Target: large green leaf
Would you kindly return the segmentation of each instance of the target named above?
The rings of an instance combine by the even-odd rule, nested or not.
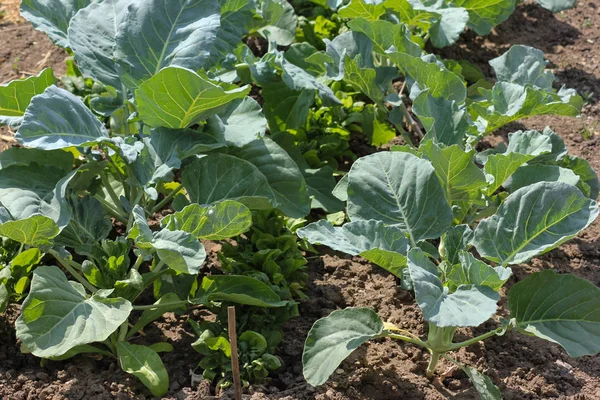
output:
[[[474,119],[478,119],[485,133],[491,132],[511,122],[533,116],[540,115],[546,115],[575,116],[579,115],[583,102],[581,98],[574,91],[564,90],[555,93],[532,87],[506,82],[497,82],[491,91],[484,91],[486,99],[480,102],[474,102],[469,105],[469,110]]]
[[[516,4],[516,0],[455,0],[454,3],[457,7],[462,7],[466,9],[469,14],[469,21],[468,25],[480,35],[486,35],[490,32],[492,28],[498,25],[509,17],[514,11]]]
[[[447,275],[447,279],[450,283],[449,285],[453,291],[460,285],[479,285],[488,286],[496,291],[498,291],[510,277],[513,271],[509,268],[499,267],[493,268],[482,261],[476,259],[472,254],[462,250],[459,254],[459,264],[455,265]]]
[[[393,46],[397,52],[404,53],[414,56],[420,56],[422,52],[419,46],[410,40],[410,34],[405,24],[396,24],[386,21],[381,20],[373,21],[369,21],[363,18],[358,18],[349,22],[348,26],[352,31],[366,35],[372,42],[373,50],[381,54],[385,54]]]
[[[340,17],[345,18],[351,19],[358,18],[362,18],[370,21],[374,21],[379,19],[379,17],[385,14],[385,9],[384,5],[377,1],[375,2],[371,1],[359,0],[351,0],[349,4],[339,9],[338,14],[339,12]]]
[[[412,243],[425,239],[438,237],[450,227],[453,217],[442,187],[430,162],[408,153],[396,152],[381,152],[362,158],[354,163],[348,175],[348,214],[351,220],[379,220],[386,224],[397,226],[408,234]]]
[[[350,85],[356,90],[367,96],[374,102],[378,104],[383,104],[384,96],[383,88],[376,83],[376,70],[372,68],[358,68],[360,56],[357,56],[357,60],[353,60],[346,54],[344,65],[344,81]]]
[[[408,267],[415,292],[415,298],[423,314],[425,320],[433,323],[439,327],[464,326],[477,326],[488,320],[496,312],[499,295],[496,291],[488,286],[472,285],[459,285],[454,293],[449,293],[440,279],[438,269],[427,257],[421,249],[415,248],[408,253]]]
[[[439,251],[443,258],[447,261],[449,265],[454,265],[460,262],[459,256],[461,251],[466,251],[471,240],[473,232],[469,226],[470,225],[463,224],[450,227],[443,236]]]
[[[73,153],[61,150],[46,150],[32,149],[17,147],[11,147],[0,152],[0,169],[4,169],[13,166],[27,166],[36,163],[40,165],[55,167],[61,170],[66,174],[72,170],[74,161]]]
[[[522,263],[537,255],[545,253],[570,239],[590,224],[598,216],[598,206],[596,202],[585,197],[576,187],[560,182],[541,182],[520,189],[508,196],[495,215],[481,221],[475,231],[472,243],[480,254],[488,259],[503,265]]]
[[[252,141],[264,136],[266,129],[267,121],[263,115],[261,107],[255,100],[250,97],[244,97],[243,99],[234,101],[228,104],[225,109],[217,115],[208,118],[207,123],[207,131],[220,140],[220,141],[233,143],[237,146],[242,146],[247,144]]]
[[[288,216],[294,218],[300,218],[306,216],[310,210],[310,201],[305,180],[298,166],[285,150],[272,140],[268,138],[253,141],[243,146],[237,154],[238,157],[251,163],[264,175],[273,193],[278,207]]]
[[[484,167],[485,172],[488,177],[489,185],[487,189],[487,194],[491,195],[504,184],[509,177],[523,165],[530,160],[534,158],[534,156],[513,152],[510,153],[496,154],[491,155],[488,157]]]
[[[457,145],[453,145],[445,148],[439,146],[433,142],[429,142],[422,144],[419,148],[423,153],[431,162],[446,192],[446,197],[449,203],[453,205],[460,202],[469,202],[470,205],[479,200],[481,196],[481,190],[487,183],[484,174],[480,168],[475,165],[473,158],[475,151],[466,152]]]
[[[103,294],[97,293],[88,298],[83,287],[80,283],[68,281],[63,272],[58,267],[37,267],[34,272],[29,295],[23,303],[21,314],[16,322],[16,328],[17,336],[32,353],[39,357],[50,357],[62,355],[74,347],[85,344],[104,341],[127,319],[132,309],[131,302],[121,298],[108,298]]]
[[[70,200],[72,212],[71,220],[56,240],[56,243],[60,245],[70,247],[80,254],[88,254],[96,244],[107,237],[112,229],[112,225],[111,221],[105,213],[102,206],[99,201],[92,197],[87,197],[81,198],[77,197]]]
[[[520,45],[514,45],[506,52],[501,56],[490,60],[489,63],[495,71],[498,81],[514,83],[524,86],[528,84],[532,85],[545,89],[552,89],[552,84],[555,78],[552,72],[545,70],[547,62],[544,59],[544,55],[542,51],[531,47]]]
[[[252,163],[233,156],[221,154],[211,154],[191,163],[184,171],[182,175],[182,181],[191,201],[200,204],[209,204],[226,199],[237,200],[253,208],[257,206],[262,207],[268,199],[275,206],[275,196],[266,177]]]
[[[172,231],[164,229],[153,235],[152,245],[161,261],[165,262],[168,267],[174,270],[182,273],[194,275],[198,273],[206,258],[206,253],[204,247],[197,238],[186,232],[180,231]]]
[[[326,245],[334,250],[343,252],[352,255],[359,255],[372,262],[382,267],[396,276],[401,277],[401,271],[406,265],[406,255],[408,251],[408,240],[402,230],[393,226],[386,226],[382,222],[373,220],[365,221],[356,221],[347,223],[341,227],[335,227],[324,219],[297,230],[298,237],[307,239],[312,244]]]
[[[508,304],[511,314],[511,318],[515,318],[519,327],[529,334],[557,343],[564,347],[572,357],[600,353],[600,290],[597,286],[590,282],[572,275],[560,275],[548,269],[531,275],[522,281],[514,285],[508,293]]]
[[[133,375],[140,379],[155,397],[162,397],[168,391],[169,379],[167,371],[160,357],[154,350],[147,346],[132,344],[122,341],[116,343],[117,353],[121,367],[124,371]]]
[[[114,48],[116,44],[117,30],[127,10],[127,6],[132,3],[131,0],[104,0],[100,2],[93,2],[85,8],[80,10],[72,19],[68,30],[68,39],[77,61],[77,66],[84,75],[104,84],[111,86],[119,92],[122,90],[122,84],[117,64],[114,58]]]
[[[204,277],[200,288],[195,299],[191,300],[193,304],[204,304],[210,301],[224,301],[260,307],[279,307],[287,305],[288,301],[282,301],[278,295],[269,286],[255,278],[247,276],[225,275],[213,275]]]
[[[128,234],[128,238],[134,239],[137,247],[145,251],[155,251],[161,261],[165,263],[169,268],[181,273],[194,275],[198,273],[201,266],[206,258],[206,253],[204,248],[198,239],[189,233],[179,230],[175,230],[163,229],[157,232],[151,231],[146,219],[144,210],[137,204],[133,209],[134,223]]]
[[[436,58],[430,55],[418,57],[403,53],[388,53],[387,55],[394,64],[407,76],[411,78],[420,86],[421,90],[429,89],[429,94],[435,98],[442,97],[448,100],[460,103],[464,101],[466,97],[466,89],[464,81],[458,76],[437,62]]]
[[[53,166],[42,167],[35,163],[25,166],[12,166],[0,170],[0,206],[6,210],[6,214],[0,217],[4,222],[10,220],[23,220],[33,216],[40,215],[51,219],[62,229],[68,224],[71,214],[70,208],[65,200],[66,188],[76,172],[71,172],[65,176],[65,172]]]
[[[446,8],[443,2],[432,3],[430,7],[423,7],[419,5],[416,9],[426,11],[432,13],[437,16],[436,20],[431,26],[428,31],[431,42],[434,46],[439,48],[452,45],[457,41],[460,35],[464,30],[469,19],[469,14],[464,8],[458,7],[450,7]],[[415,2],[410,3],[415,7],[418,3]]]
[[[104,126],[80,99],[67,91],[51,85],[41,94],[34,97],[25,112],[22,123],[15,137],[24,146],[48,150],[58,149],[75,146],[80,146],[93,143],[102,138],[108,138],[108,134]]]
[[[156,74],[163,68],[171,65],[186,68],[195,71],[201,69],[210,57],[212,48],[215,44],[220,26],[220,2],[209,0],[134,0],[129,6],[117,33],[115,52],[115,57],[120,67],[123,81],[129,88],[136,88],[145,80]]]
[[[35,29],[39,30],[47,34],[52,41],[59,46],[64,48],[71,47],[67,37],[67,31],[70,21],[77,11],[89,5],[92,0],[56,0],[52,1],[42,0],[21,0],[20,12],[22,16],[31,22]]]
[[[26,109],[34,96],[42,94],[46,88],[52,85],[56,82],[52,69],[46,68],[40,72],[37,76],[32,76],[25,79],[18,80],[14,80],[4,85],[0,85],[0,125],[7,124],[13,126],[18,125],[21,121]]]
[[[166,165],[173,169],[179,169],[181,165],[181,161],[189,157],[199,154],[209,152],[227,145],[211,135],[190,129],[179,129],[157,128],[151,130],[150,145],[157,154],[158,158]]]
[[[589,196],[590,192],[589,186],[584,182],[571,170],[554,165],[540,164],[533,164],[519,167],[504,185],[511,191],[515,191],[523,187],[531,185],[535,183],[544,181],[549,182],[563,182],[579,188],[585,196]]]
[[[323,385],[344,359],[363,343],[382,334],[384,327],[383,322],[375,312],[368,308],[345,308],[347,309],[334,311],[330,315],[315,322],[307,337],[302,358],[303,368],[303,374],[308,383],[314,386]]]
[[[52,240],[59,234],[60,230],[55,221],[47,217],[39,215],[35,215],[25,219],[17,220],[11,220],[3,221],[2,215],[2,208],[0,208],[0,235],[30,246],[41,246],[50,245]]]
[[[266,25],[258,30],[262,35],[266,37],[268,41],[276,43],[281,46],[288,46],[293,43],[295,37],[297,24],[297,18],[294,10],[290,3],[285,0],[263,0],[260,13]]]
[[[445,99],[444,97],[434,97],[430,95],[428,90],[421,92],[414,100],[412,111],[418,116],[426,131],[425,140],[432,139],[433,141],[447,145],[462,145],[464,139],[471,128],[471,123],[465,109],[458,106],[458,102]]]
[[[161,220],[161,227],[171,230],[178,230],[187,232],[199,239],[214,240],[221,240],[233,237],[247,231],[252,225],[252,215],[249,209],[242,204],[231,200],[227,200],[208,206],[204,207],[198,204],[192,204],[187,206],[182,210],[166,217]]]
[[[589,197],[592,199],[596,199],[600,191],[600,184],[597,173],[596,173],[587,160],[572,156],[566,156],[560,161],[560,166],[570,169],[582,179],[584,183],[590,187],[590,192]]]
[[[201,122],[223,110],[227,104],[237,99],[245,97],[250,88],[246,86],[240,88],[231,84],[227,90],[192,71],[181,67],[168,67],[163,69],[154,76],[141,84],[136,91],[136,95],[140,117],[147,124],[154,127],[183,128]]]

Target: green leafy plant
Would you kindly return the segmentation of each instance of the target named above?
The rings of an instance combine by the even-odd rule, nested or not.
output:
[[[447,354],[493,336],[502,336],[509,330],[539,337],[561,345],[573,357],[600,352],[597,329],[600,290],[592,283],[571,275],[560,275],[552,271],[538,271],[512,286],[508,292],[509,319],[498,321],[498,328],[462,342],[453,342],[457,327],[477,327],[493,317],[497,310],[500,290],[512,274],[510,266],[523,263],[564,243],[586,227],[598,216],[599,210],[596,202],[598,178],[585,161],[567,155],[563,141],[548,128],[544,131],[519,131],[510,135],[508,145],[483,155],[463,150],[457,145],[447,146],[425,141],[417,150],[404,146],[394,148],[392,152],[380,153],[358,159],[335,192],[346,201],[350,222],[336,228],[326,221],[319,221],[298,230],[298,235],[315,244],[321,244],[352,255],[358,255],[382,267],[402,280],[403,286],[414,289],[416,301],[430,327],[426,340],[380,319],[374,311],[366,308],[351,308],[336,311],[315,323],[306,340],[303,357],[304,375],[310,384],[322,385],[345,358],[360,345],[372,338],[388,337],[426,348],[431,354],[427,375],[432,376],[439,359],[443,357],[459,365],[471,380],[482,398],[500,398],[500,393],[490,379],[471,367],[459,364]],[[476,258],[471,247],[483,258]]]
[[[268,309],[249,305],[237,305],[238,351],[241,362],[242,379],[245,383],[264,378],[281,365],[279,359],[273,355],[283,336],[282,329],[283,324],[292,318],[298,316],[298,307],[295,301],[307,298],[303,291],[307,281],[306,261],[299,247],[297,236],[289,231],[286,225],[285,217],[275,210],[261,210],[253,213],[253,224],[250,231],[233,239],[233,243],[224,242],[218,256],[222,268],[225,273],[252,277],[269,286],[279,297],[282,302],[289,302],[286,306]],[[199,365],[204,377],[212,381],[217,378],[217,387],[226,388],[232,384],[230,348],[227,329],[227,308],[230,304],[222,301],[208,307],[217,316],[214,322],[191,322],[200,338],[192,346],[204,356]]]

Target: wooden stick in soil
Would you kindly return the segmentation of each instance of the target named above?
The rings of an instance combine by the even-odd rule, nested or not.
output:
[[[229,338],[231,350],[231,358],[232,366],[233,382],[235,394],[235,400],[242,400],[242,396],[240,374],[238,357],[237,344],[236,323],[235,306],[228,306],[228,324]]]

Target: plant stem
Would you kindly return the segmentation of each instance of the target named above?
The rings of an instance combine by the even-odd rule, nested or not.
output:
[[[477,343],[488,338],[496,335],[501,336],[506,332],[506,327],[501,327],[486,333],[465,341],[457,343],[452,343],[448,350],[457,350],[461,348]]]
[[[184,300],[180,301],[165,303],[148,305],[134,306],[133,305],[133,310],[148,310],[162,308],[166,308],[174,306],[188,305],[191,303],[187,300]]]
[[[86,288],[92,293],[96,293],[98,289],[85,279],[77,270],[72,264],[70,260],[65,259],[61,257],[55,252],[51,250],[50,252],[65,269],[78,281]]]
[[[395,339],[401,340],[423,347],[428,348],[427,344],[424,342],[418,339],[413,338],[408,336],[391,333],[389,333],[384,335],[385,337],[389,337]]]
[[[120,327],[119,335],[118,337],[118,341],[124,341],[126,340],[126,336],[128,331],[128,327],[129,325],[128,321],[125,321]]]
[[[426,376],[430,378],[432,377],[435,371],[436,366],[442,353],[435,352],[431,352],[431,358],[426,372]]]
[[[183,187],[183,184],[179,184],[176,188],[171,191],[168,195],[164,197],[165,198],[152,208],[151,213],[152,214],[156,213],[158,211],[170,201]]]
[[[106,174],[102,172],[101,177],[101,179],[104,186],[111,199],[112,199],[114,203],[116,208],[115,209],[120,211],[121,202],[111,185]]]
[[[116,219],[123,223],[123,224],[127,224],[127,219],[119,212],[113,208],[111,204],[106,201],[105,199],[98,195],[95,195],[94,198],[98,200],[102,205],[106,211],[110,214]]]
[[[143,261],[143,256],[141,255],[139,255],[136,260],[132,268],[136,270],[139,270],[139,268],[141,265]]]

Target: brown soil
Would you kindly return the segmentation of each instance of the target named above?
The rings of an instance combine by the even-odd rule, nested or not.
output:
[[[346,360],[326,385],[315,389],[307,385],[302,378],[301,355],[304,338],[314,321],[336,309],[351,306],[373,307],[382,318],[420,335],[426,334],[423,319],[410,293],[398,288],[395,279],[383,270],[356,258],[351,258],[323,249],[324,255],[310,265],[308,294],[310,299],[301,304],[301,316],[285,326],[285,339],[279,351],[284,365],[268,382],[249,388],[247,397],[254,400],[277,399],[293,400],[326,399],[476,399],[477,395],[464,375],[445,361],[440,364],[436,378],[429,382],[424,376],[428,356],[421,349],[388,340],[373,341],[362,347]],[[586,158],[596,170],[600,170],[600,42],[600,0],[580,1],[576,9],[555,15],[533,4],[522,4],[513,16],[484,39],[467,32],[459,45],[441,52],[446,57],[465,58],[480,65],[491,75],[486,61],[501,54],[512,44],[527,44],[544,50],[559,81],[585,94],[589,100],[580,119],[549,117],[535,117],[511,126],[502,132],[550,126],[565,139],[571,154]],[[600,399],[600,356],[588,356],[573,360],[561,347],[537,339],[510,333],[458,351],[456,358],[488,374],[501,389],[505,399]],[[148,391],[134,378],[120,371],[114,360],[81,356],[65,362],[47,362],[43,365],[31,355],[21,354],[15,339],[13,325],[18,309],[14,306],[4,317],[0,316],[0,334],[4,339],[0,347],[0,397],[4,399],[109,399],[150,398]],[[205,382],[192,387],[190,373],[200,358],[189,348],[193,338],[187,319],[204,317],[203,310],[195,309],[182,316],[167,315],[147,330],[145,338],[137,339],[139,343],[167,340],[174,345],[176,351],[162,356],[172,379],[167,399],[212,399],[214,394]],[[549,268],[572,273],[590,280],[600,286],[600,222],[596,222],[576,239],[530,264],[516,267],[507,288],[534,271]],[[18,56],[20,71],[36,72],[42,68],[37,63],[51,51],[47,64],[62,68],[65,55],[52,47],[49,41],[26,25],[8,25],[0,28],[0,43],[8,43],[0,51],[0,82],[18,76],[12,66]],[[458,340],[484,332],[496,326],[493,321],[480,328],[459,330]]]

